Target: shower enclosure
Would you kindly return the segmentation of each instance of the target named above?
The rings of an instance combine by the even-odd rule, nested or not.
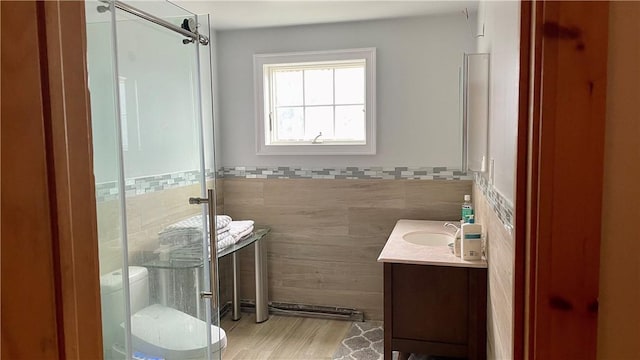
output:
[[[209,17],[196,15],[166,1],[123,2],[111,1],[86,1],[88,63],[97,205],[104,350],[105,359],[130,359],[138,357],[177,359],[184,358],[220,359],[222,334],[219,330],[216,247],[208,245],[215,242],[215,217],[215,175],[211,77],[211,53],[209,47]],[[158,316],[149,316],[150,309],[160,312]],[[186,219],[190,226],[175,226]]]

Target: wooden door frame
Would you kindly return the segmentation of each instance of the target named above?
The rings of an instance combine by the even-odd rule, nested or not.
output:
[[[69,1],[59,0],[39,2],[38,5],[45,25],[46,39],[46,57],[48,64],[50,106],[51,158],[53,162],[60,267],[61,303],[65,353],[67,357],[81,359],[95,356],[97,349],[102,355],[102,344],[99,278],[97,223],[90,104],[88,83],[85,5],[83,1]]]
[[[519,358],[558,358],[568,355],[585,359],[595,358],[604,133],[608,4],[599,2],[537,2],[522,4],[521,65],[520,92],[516,196],[516,266],[514,270],[514,357]],[[50,273],[22,274],[25,284],[34,279],[47,279],[54,288],[54,304],[49,319],[56,330],[49,353],[62,358],[102,358],[97,238],[89,104],[87,81],[84,2],[56,1],[30,2],[36,17],[20,18],[22,22],[36,19],[36,53],[39,57],[41,89],[28,88],[29,96],[42,99],[40,106],[42,117],[28,118],[43,131],[45,193],[48,204],[49,228],[42,244]],[[14,302],[2,301],[3,325],[7,313],[18,313],[23,321],[29,321],[19,301],[21,295],[32,297],[44,294],[42,288],[34,287],[31,293],[3,287],[3,295],[13,291]],[[21,261],[28,265],[33,258],[6,258],[7,254],[19,256],[18,252],[11,252],[12,239],[4,238],[2,268]],[[3,192],[2,209],[5,213],[20,201],[34,200],[29,197],[8,196]],[[36,355],[39,346],[28,347],[30,337],[21,340],[21,351]],[[13,348],[5,328],[2,337],[2,354]],[[26,93],[4,91],[3,105]],[[12,2],[2,2],[0,13],[7,14]],[[12,42],[12,46],[34,46],[24,40]],[[11,234],[11,229],[3,222],[3,235]],[[27,114],[8,114],[17,119]],[[583,249],[579,257],[574,249]],[[572,286],[577,280],[582,284],[578,287]],[[585,119],[576,125],[575,118]],[[14,34],[3,31],[5,37]]]
[[[514,357],[530,359],[596,359],[599,260],[600,252],[604,143],[604,128],[606,116],[606,85],[608,41],[608,2],[536,1],[522,4],[531,12],[522,22],[523,26],[529,26],[528,63],[521,71],[521,83],[517,165],[516,250],[514,309]],[[523,97],[523,86],[529,95]]]
[[[524,201],[527,197],[527,182],[528,170],[527,165],[528,147],[530,94],[529,86],[534,72],[531,68],[533,50],[531,48],[534,35],[531,25],[533,18],[533,3],[529,1],[521,1],[520,16],[520,63],[518,105],[518,117],[516,151],[516,172],[515,195],[516,199],[514,213],[514,256],[513,279],[513,344],[512,348],[514,359],[522,359],[524,355],[525,322],[526,302],[525,296],[526,278],[526,243],[527,205],[530,201]]]
[[[2,78],[11,80],[10,88],[3,83],[2,122],[2,223],[4,239],[2,246],[2,355],[8,358],[102,359],[101,309],[100,304],[97,227],[87,70],[84,1],[49,0],[38,1],[2,2]],[[28,172],[29,178],[15,170]]]

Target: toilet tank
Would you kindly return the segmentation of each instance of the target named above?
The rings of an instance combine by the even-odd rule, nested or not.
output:
[[[116,270],[102,276],[100,280],[103,320],[106,317],[119,324],[124,321],[124,294],[122,280],[122,270]],[[129,271],[130,297],[131,315],[149,305],[149,291],[148,272],[146,268],[142,267],[130,266]]]
[[[149,281],[148,270],[143,267],[131,266],[129,269],[130,293],[131,305],[131,313],[133,314],[149,305]]]
[[[125,303],[121,270],[116,270],[101,276],[100,280],[101,296],[103,340],[104,352],[105,358],[111,358],[107,355],[111,352],[112,345],[116,343],[124,344],[124,336],[121,325],[124,321]],[[129,267],[129,272],[131,315],[147,306],[149,302],[149,297],[148,272],[145,267]]]
[[[102,304],[102,321],[103,355],[105,359],[111,358],[111,348],[115,343],[124,344],[124,334],[120,325],[124,322],[124,291],[122,285],[122,270],[115,270],[100,277],[100,296]],[[131,313],[132,315],[149,305],[149,276],[146,268],[138,266],[129,266],[129,287],[131,302]]]

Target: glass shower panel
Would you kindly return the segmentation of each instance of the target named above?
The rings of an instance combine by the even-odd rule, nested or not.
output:
[[[183,42],[184,37],[149,21],[118,10],[116,26],[119,103],[122,137],[123,163],[126,193],[128,253],[130,269],[144,269],[148,278],[148,297],[138,299],[137,287],[131,283],[131,313],[132,349],[150,355],[161,355],[168,351],[176,358],[208,358],[212,356],[211,337],[220,336],[208,325],[212,317],[208,299],[201,299],[201,293],[209,290],[208,251],[205,246],[207,238],[207,214],[203,207],[188,204],[189,197],[206,197],[199,71],[198,43]],[[135,2],[135,6],[179,27],[184,23],[195,23],[195,16],[167,2]],[[138,334],[138,330],[154,332],[152,337],[160,341],[151,347]]]
[[[103,345],[103,354],[105,359],[113,359],[112,344],[125,344],[125,333],[120,325],[125,319],[126,298],[122,287],[121,274],[125,261],[126,250],[123,246],[123,214],[121,210],[122,196],[119,180],[119,145],[117,125],[116,102],[115,96],[116,90],[113,48],[114,43],[110,13],[101,13],[96,10],[103,3],[96,1],[86,1],[87,67],[88,65],[91,109],[93,148],[94,174],[96,185],[96,198],[98,227],[101,297]]]
[[[217,271],[216,260],[210,267],[207,230],[208,206],[189,205],[189,197],[207,197],[207,186],[214,188],[213,136],[209,48],[157,24],[162,21],[194,31],[196,16],[166,1],[130,2],[86,1],[89,84],[91,100],[95,176],[100,247],[101,290],[104,354],[105,359],[155,358],[160,359],[220,359],[222,341],[219,329],[217,298]],[[208,17],[204,17],[204,32],[208,35]],[[204,80],[200,79],[202,67],[206,67]]]
[[[214,128],[214,101],[213,60],[211,50],[215,44],[211,43],[207,46],[200,46],[198,51],[200,75],[200,85],[202,125],[204,148],[204,166],[206,177],[206,189],[214,189],[214,193],[217,193],[216,177],[217,161],[217,156],[218,152],[215,145],[219,143],[216,140],[216,132]],[[209,39],[213,38],[210,33],[211,25],[209,15],[197,15],[196,19],[199,26],[198,31]],[[221,303],[219,300],[215,303],[218,307],[211,310],[211,322],[220,329],[220,316],[219,307]],[[213,268],[211,272],[214,276],[216,283],[220,284],[219,275],[219,262],[215,261],[208,264]],[[221,332],[212,332],[213,342],[225,342],[221,338]],[[214,214],[218,214],[218,208],[221,204],[216,197],[215,208]],[[219,285],[214,290],[216,296],[220,299]]]

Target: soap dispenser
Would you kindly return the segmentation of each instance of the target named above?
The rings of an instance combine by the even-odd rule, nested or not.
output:
[[[463,224],[461,228],[461,256],[462,260],[480,260],[482,253],[482,225],[475,223],[474,215],[470,215],[468,218],[468,223]]]

